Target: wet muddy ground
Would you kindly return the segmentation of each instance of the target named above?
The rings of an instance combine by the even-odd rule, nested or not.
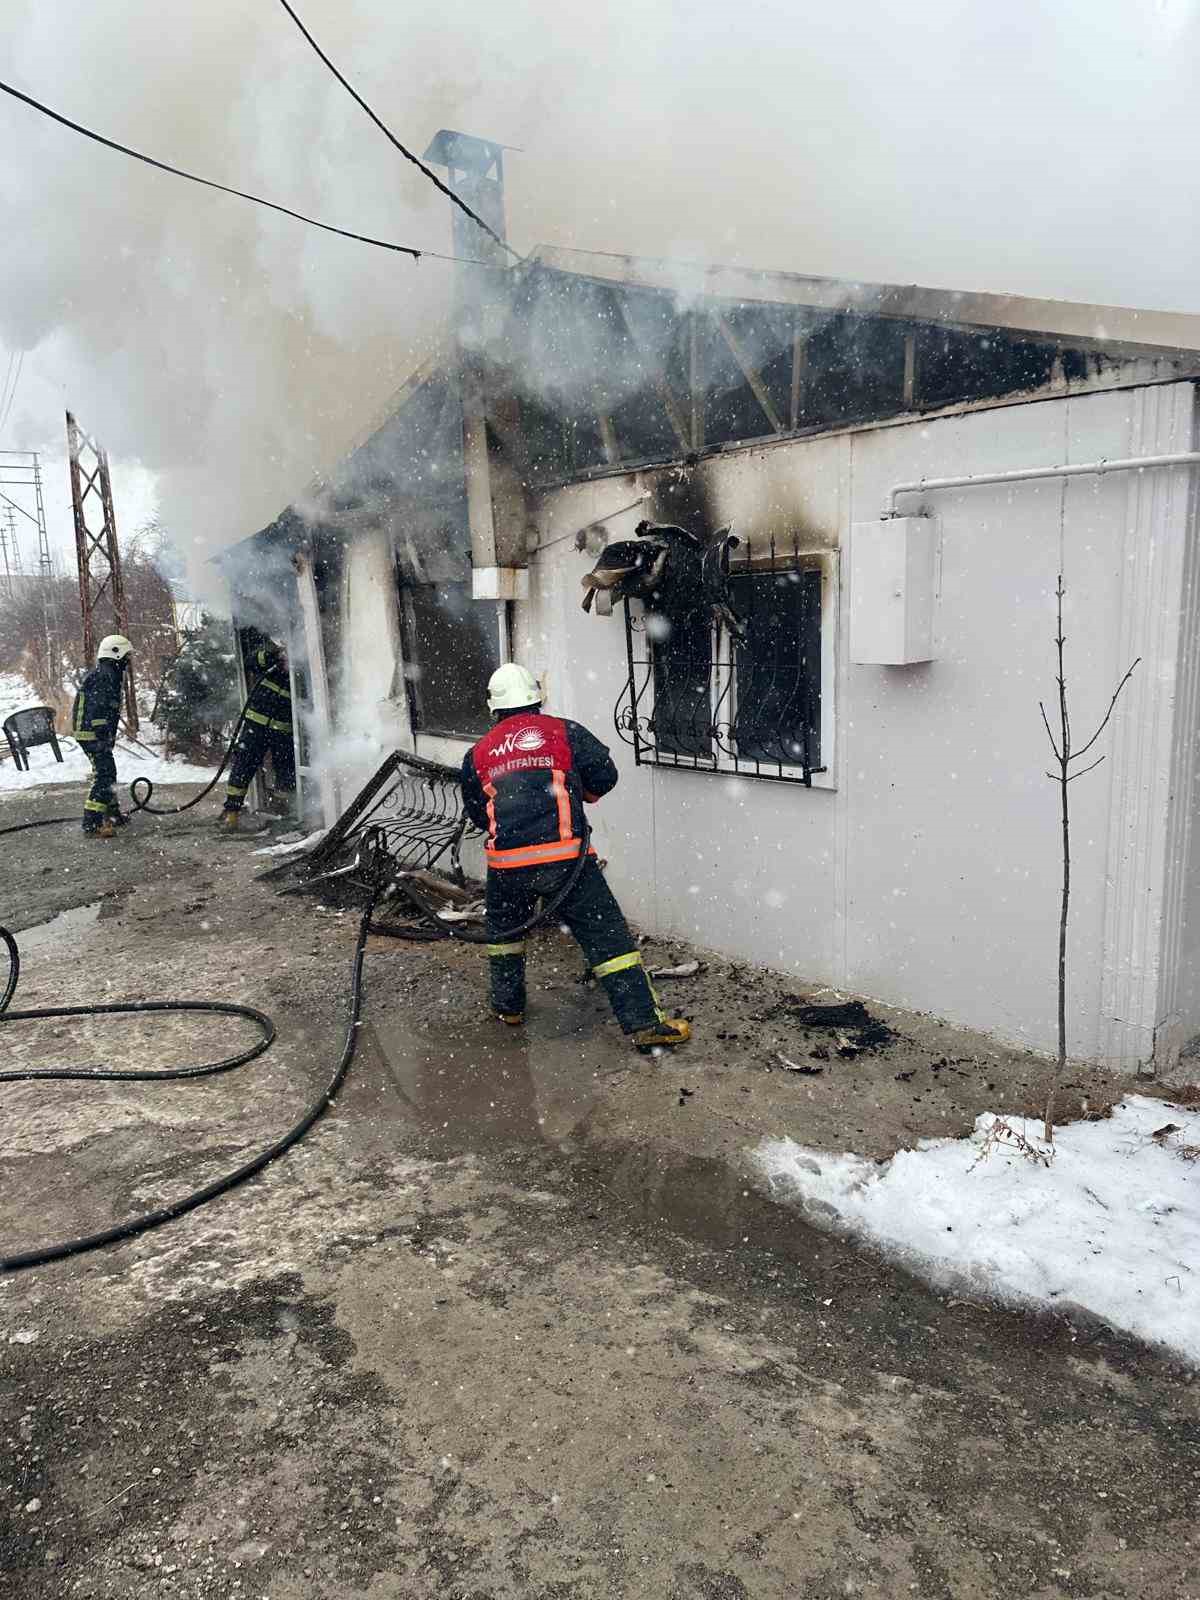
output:
[[[767,1202],[744,1179],[743,1154],[765,1132],[881,1156],[919,1136],[962,1130],[982,1108],[1033,1108],[1044,1065],[926,1019],[878,1013],[900,1035],[886,1047],[841,1057],[827,1032],[799,1026],[780,980],[718,964],[662,990],[700,1029],[687,1054],[659,1064],[631,1056],[566,941],[537,940],[535,1007],[525,1033],[503,1031],[482,1016],[481,956],[464,947],[371,940],[358,1060],[332,1112],[299,1148],[245,1188],[131,1245],[0,1280],[0,1593],[28,1596],[448,1597],[452,1600],[866,1596],[1200,1598],[1200,1391],[1186,1372],[1096,1328],[1035,1322],[947,1300]],[[251,844],[218,838],[208,808],[172,822],[139,821],[109,847],[51,828],[0,841],[0,921],[18,930],[76,913],[24,945],[23,1006],[171,996],[235,1000],[270,1011],[280,1030],[272,1052],[230,1076],[174,1085],[0,1085],[0,1240],[14,1249],[109,1224],[210,1179],[278,1136],[325,1083],[343,1036],[354,917],[274,895]],[[249,1030],[234,1020],[168,1017],[2,1025],[4,1064],[180,1064],[226,1054]],[[50,795],[0,805],[0,824],[60,809]],[[1074,1093],[1094,1103],[1118,1087],[1095,1074],[1076,1074]],[[652,945],[648,958],[668,965],[692,952]]]

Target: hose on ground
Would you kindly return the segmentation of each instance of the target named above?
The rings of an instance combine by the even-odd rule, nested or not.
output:
[[[355,1054],[362,1006],[363,973],[366,943],[371,932],[407,938],[456,938],[472,944],[513,941],[554,917],[576,887],[589,855],[591,832],[585,818],[578,852],[553,895],[520,925],[500,932],[470,929],[441,920],[436,909],[408,880],[392,877],[392,883],[426,919],[431,931],[426,934],[395,924],[374,922],[374,910],[388,880],[386,838],[381,829],[367,829],[360,851],[371,893],[361,916],[352,964],[349,1014],[342,1052],[324,1090],[281,1137],[230,1172],[158,1208],[104,1230],[0,1257],[0,1276],[66,1259],[136,1237],[176,1219],[243,1184],[300,1142],[333,1102],[347,1076]],[[221,1001],[151,1001],[10,1010],[20,977],[19,945],[11,932],[0,925],[0,941],[8,957],[8,975],[0,1006],[0,1027],[23,1021],[155,1013],[203,1013],[244,1018],[257,1026],[261,1037],[239,1052],[215,1062],[177,1068],[128,1070],[63,1067],[0,1070],[0,1082],[59,1081],[155,1082],[206,1077],[234,1070],[263,1054],[276,1039],[273,1019],[254,1008]],[[135,808],[156,815],[180,814],[203,799],[219,780],[246,719],[248,696],[216,774],[201,793],[180,807],[159,809],[149,806],[154,787],[147,778],[135,779],[130,791]],[[52,818],[0,829],[0,835],[68,822],[75,818]],[[133,793],[137,784],[146,785],[143,797]]]
[[[221,779],[245,723],[252,698],[265,674],[264,672],[253,684],[243,704],[232,733],[226,745],[221,762],[211,780],[196,796],[176,807],[157,808],[150,804],[154,790],[153,782],[144,775],[134,778],[130,785],[130,799],[133,809],[157,816],[169,816],[182,814],[198,804],[209,795]]]
[[[0,837],[38,828],[64,824],[72,822],[78,823],[79,819],[77,813],[73,815],[41,819],[4,827],[0,831]]]
[[[144,1234],[187,1213],[243,1184],[300,1142],[333,1102],[348,1073],[355,1053],[362,1003],[364,957],[377,891],[362,914],[352,963],[349,1014],[341,1055],[324,1089],[284,1135],[233,1170],[159,1208],[95,1233],[0,1257],[0,1276],[71,1257]],[[65,1068],[9,1070],[0,1072],[0,1083],[38,1080],[153,1081],[203,1077],[232,1070],[264,1054],[276,1037],[275,1025],[266,1014],[246,1006],[214,1001],[156,1001],[10,1011],[9,1006],[19,982],[20,960],[16,938],[0,926],[0,941],[8,952],[9,974],[0,1009],[0,1028],[17,1022],[69,1017],[168,1012],[203,1012],[242,1017],[258,1026],[261,1037],[238,1054],[196,1067],[135,1071]]]
[[[363,971],[367,938],[372,932],[409,938],[450,937],[477,944],[518,938],[539,924],[553,920],[577,884],[588,856],[591,830],[585,825],[579,851],[559,888],[541,908],[516,928],[493,934],[447,924],[438,917],[437,910],[404,880],[395,881],[435,931],[425,935],[374,920],[374,911],[384,885],[377,873],[360,920],[352,966],[347,1029],[340,1057],[323,1091],[307,1108],[299,1120],[276,1141],[230,1172],[159,1208],[97,1232],[0,1257],[0,1276],[59,1261],[133,1238],[176,1219],[241,1185],[300,1142],[334,1101],[350,1069],[356,1049],[363,997]],[[241,1051],[215,1062],[177,1068],[128,1070],[62,1067],[1,1070],[0,1082],[59,1081],[157,1082],[213,1076],[244,1066],[264,1053],[276,1039],[273,1019],[254,1008],[226,1002],[166,1000],[10,1010],[20,977],[20,951],[14,934],[0,925],[0,938],[8,957],[8,977],[0,1004],[0,1028],[22,1021],[155,1013],[202,1013],[241,1017],[257,1025],[260,1037]],[[383,839],[378,830],[370,830],[363,844],[369,859],[382,861]]]

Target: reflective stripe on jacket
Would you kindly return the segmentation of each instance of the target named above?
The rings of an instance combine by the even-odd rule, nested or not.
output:
[[[261,674],[251,692],[245,712],[246,721],[276,732],[288,734],[292,733],[290,682],[278,652],[264,648],[257,650],[251,660],[251,666]]]
[[[580,724],[564,719],[521,710],[503,718],[475,744],[463,761],[462,782],[465,808],[472,821],[486,832],[485,855],[490,868],[519,868],[568,860],[577,855],[583,831],[583,804],[612,790],[619,775],[606,747]]]
[[[89,748],[111,748],[115,741],[120,717],[123,675],[119,664],[105,659],[85,676],[75,696],[71,718],[71,735],[82,745]]]

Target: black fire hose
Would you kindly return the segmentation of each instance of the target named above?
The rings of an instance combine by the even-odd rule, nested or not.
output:
[[[427,933],[391,923],[372,923],[369,931],[387,936],[419,940],[451,938],[476,945],[517,941],[538,926],[553,921],[576,887],[587,861],[591,842],[591,829],[585,815],[578,853],[572,860],[560,886],[548,900],[526,920],[513,928],[496,931],[473,929],[444,920],[436,907],[405,878],[395,877],[390,883],[413,904],[435,931]],[[389,884],[386,875],[388,857],[383,829],[369,828],[364,835],[357,863],[363,867],[367,881],[373,885],[376,896]]]
[[[73,815],[41,819],[5,827],[0,830],[0,837],[38,828],[64,824],[79,821],[78,814]]]
[[[349,1016],[341,1055],[324,1090],[283,1136],[232,1171],[166,1205],[105,1230],[0,1258],[0,1276],[89,1252],[137,1236],[165,1224],[234,1189],[258,1173],[302,1140],[333,1102],[347,1076],[355,1054],[363,997],[363,971],[367,937],[373,932],[414,937],[412,932],[373,922],[375,907],[385,884],[386,848],[381,830],[370,829],[360,850],[371,886],[369,901],[361,916],[352,965]],[[87,1016],[193,1012],[242,1017],[257,1024],[261,1035],[252,1045],[217,1062],[181,1068],[120,1071],[115,1069],[51,1068],[0,1071],[0,1082],[57,1081],[164,1081],[211,1076],[241,1067],[264,1053],[277,1036],[272,1018],[254,1008],[218,1001],[146,1001],[84,1006],[9,1010],[20,976],[19,948],[13,935],[0,925],[0,940],[7,952],[10,972],[0,1003],[0,1028],[16,1022]],[[591,832],[585,820],[579,851],[560,886],[542,908],[518,926],[493,935],[444,923],[430,904],[403,879],[395,882],[437,931],[432,936],[454,937],[475,944],[518,939],[541,923],[551,921],[577,885],[589,853]]]
[[[251,701],[265,672],[253,684],[242,707],[232,733],[226,745],[220,765],[211,780],[196,796],[176,807],[156,808],[150,804],[154,790],[153,782],[144,775],[134,778],[129,786],[130,799],[133,809],[157,816],[166,816],[182,814],[198,804],[209,795],[221,779],[246,720]]]
[[[372,828],[365,833],[359,854],[371,893],[361,917],[352,965],[349,1015],[343,1049],[326,1087],[283,1136],[232,1171],[166,1205],[105,1230],[0,1258],[0,1276],[62,1260],[137,1236],[169,1222],[236,1188],[300,1142],[333,1102],[347,1076],[355,1054],[363,997],[363,969],[367,938],[371,932],[421,938],[421,934],[373,921],[375,907],[387,881],[388,856],[383,830]],[[272,1019],[254,1008],[218,1001],[144,1001],[85,1006],[9,1010],[20,976],[19,947],[12,933],[0,925],[0,941],[6,949],[10,971],[0,1005],[0,1025],[64,1017],[193,1012],[243,1017],[259,1027],[260,1039],[236,1054],[202,1066],[124,1071],[102,1068],[49,1068],[0,1071],[0,1082],[57,1081],[162,1081],[206,1077],[230,1071],[259,1057],[272,1045],[277,1034]],[[575,889],[587,861],[592,833],[585,817],[579,849],[559,888],[541,908],[515,928],[490,933],[445,923],[431,904],[404,879],[392,880],[436,931],[427,937],[450,937],[476,944],[517,940],[540,924],[551,921]],[[215,786],[245,719],[245,705],[221,766],[206,791],[176,811],[187,810]],[[75,819],[57,817],[0,831],[11,832]],[[149,809],[150,780],[138,779],[149,786],[139,809]]]
[[[0,1275],[61,1260],[139,1235],[182,1216],[250,1179],[298,1143],[332,1104],[347,1075],[355,1053],[362,1002],[364,954],[377,892],[362,915],[352,965],[349,1017],[341,1055],[324,1090],[282,1137],[230,1172],[164,1206],[102,1231],[0,1258]],[[0,926],[0,939],[7,951],[10,972],[0,1008],[0,1028],[19,1021],[67,1017],[157,1012],[203,1012],[242,1017],[255,1023],[262,1035],[255,1043],[232,1057],[195,1067],[139,1071],[62,1068],[0,1071],[0,1083],[39,1080],[152,1081],[203,1077],[232,1070],[265,1053],[277,1035],[270,1017],[250,1007],[215,1001],[161,1001],[8,1011],[20,975],[19,949],[12,934]]]
[[[154,789],[152,781],[143,775],[133,779],[130,785],[130,800],[134,810],[158,816],[178,815],[190,809],[209,795],[221,778],[246,719],[246,714],[260,678],[252,687],[242,707],[236,724],[225,749],[220,765],[210,782],[192,799],[177,807],[169,808],[156,808],[150,804]],[[0,828],[0,837],[42,827],[78,822],[78,815],[71,815],[37,820]]]

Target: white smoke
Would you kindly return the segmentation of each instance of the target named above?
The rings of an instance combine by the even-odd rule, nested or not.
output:
[[[650,5],[634,0],[585,7],[544,0],[450,8],[424,0],[400,9],[381,0],[300,0],[304,20],[376,108],[417,151],[443,125],[524,147],[507,159],[510,231],[522,250],[538,242],[841,276],[1200,311],[1196,217],[1188,168],[1195,143],[1196,0],[1017,0],[1005,9],[964,0],[864,0],[834,8],[777,3]],[[5,100],[0,103],[0,173],[7,229],[0,257],[0,345],[31,352],[4,445],[60,451],[64,399],[121,462],[140,462],[158,477],[161,517],[188,549],[198,581],[208,555],[262,526],[360,433],[422,354],[445,306],[452,268],[430,260],[416,265],[137,166]],[[448,251],[449,204],[393,151],[311,53],[280,6],[215,0],[179,15],[154,0],[8,0],[4,76],[77,119],[162,158],[363,232]]]

